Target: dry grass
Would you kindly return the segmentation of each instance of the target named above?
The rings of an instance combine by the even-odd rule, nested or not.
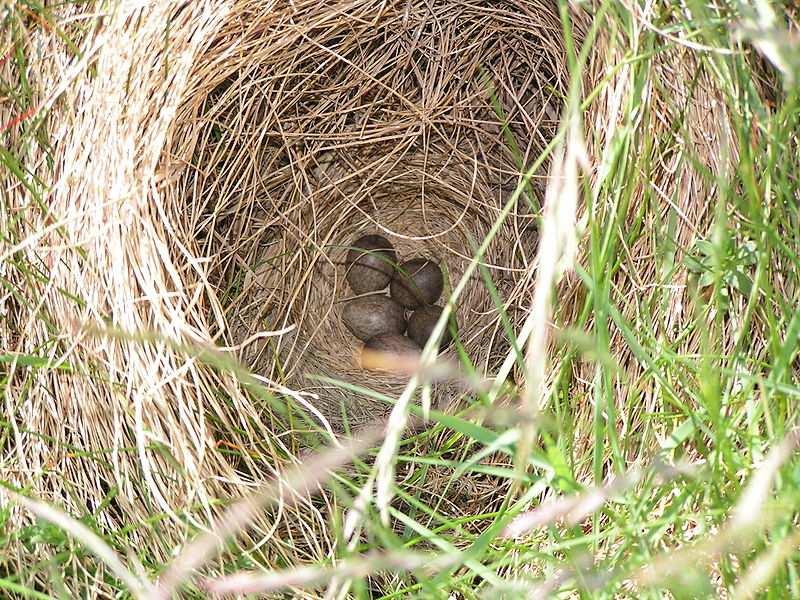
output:
[[[556,488],[525,478],[542,433],[550,460],[568,444],[574,483],[592,483],[604,502],[619,491],[609,485],[673,437],[706,430],[685,414],[701,413],[708,391],[662,373],[651,350],[666,347],[671,356],[734,355],[745,346],[752,357],[770,356],[776,329],[787,347],[798,326],[794,319],[784,330],[753,306],[756,296],[733,296],[729,311],[708,310],[708,329],[696,326],[701,304],[684,262],[695,240],[722,228],[709,198],[724,193],[743,148],[729,91],[731,51],[716,51],[651,6],[570,6],[536,0],[411,2],[211,0],[182,4],[115,5],[102,15],[98,4],[60,7],[54,27],[35,28],[28,43],[43,50],[32,59],[29,116],[0,103],[0,133],[24,169],[0,172],[2,239],[0,266],[2,281],[0,343],[9,358],[2,385],[7,422],[0,459],[0,481],[77,514],[89,513],[98,532],[121,533],[117,545],[140,549],[155,572],[198,532],[209,531],[224,504],[270,481],[278,488],[320,439],[337,446],[349,432],[394,408],[376,464],[358,463],[322,494],[294,494],[254,518],[206,576],[246,565],[284,566],[331,561],[332,566],[293,571],[294,581],[330,581],[331,597],[348,593],[352,573],[371,574],[356,562],[335,562],[403,529],[436,545],[446,574],[454,559],[482,581],[497,586],[513,565],[486,566],[464,547],[484,547],[511,522],[503,516],[484,528],[469,521],[475,515],[526,511]],[[390,237],[402,257],[423,254],[443,262],[460,339],[447,355],[446,374],[429,388],[433,345],[423,355],[419,374],[365,376],[352,362],[358,343],[342,328],[338,304],[349,297],[341,261],[352,239],[375,230]],[[404,442],[409,417],[431,409],[436,426]],[[765,55],[786,71],[791,57],[748,30]],[[86,577],[95,596],[114,594],[99,566]],[[41,112],[49,144],[25,132],[26,119]],[[577,330],[593,332],[585,361],[571,345]],[[779,355],[776,387],[795,366],[791,349]],[[22,562],[51,558],[46,548],[10,550]],[[546,411],[562,428],[552,447],[546,421],[523,421]],[[504,431],[499,408],[523,400],[527,415],[512,414]],[[793,297],[793,279],[778,280],[775,296]],[[18,79],[20,67],[2,59],[0,76]],[[286,580],[266,577],[246,581],[269,589]],[[685,449],[691,461],[704,456],[700,442]],[[548,172],[555,168],[547,208],[542,214]],[[28,524],[28,516],[16,506],[11,522]],[[578,273],[558,278],[575,256]],[[450,544],[437,527],[464,535]],[[638,46],[652,34],[665,45]],[[717,363],[703,362],[699,373],[712,373]],[[512,473],[512,446],[521,454]],[[406,554],[388,555],[393,568]],[[527,370],[519,349],[529,347]],[[664,259],[666,230],[672,255]]]
[[[324,417],[340,424],[345,415],[351,427],[387,411],[385,404],[306,377],[321,375],[397,397],[406,380],[388,375],[366,377],[354,358],[361,344],[343,328],[339,315],[342,302],[353,296],[344,280],[343,260],[351,242],[365,232],[381,232],[396,245],[399,257],[429,256],[443,263],[450,293],[521,179],[521,166],[537,158],[554,134],[565,82],[564,47],[558,40],[559,18],[545,3],[462,4],[457,11],[449,4],[357,2],[347,6],[306,2],[264,12],[258,3],[236,5],[237,19],[225,24],[210,42],[210,49],[195,64],[190,86],[174,124],[176,142],[167,156],[165,169],[180,172],[179,181],[164,192],[189,250],[207,258],[204,275],[218,288],[218,313],[225,316],[216,335],[234,344],[267,327],[295,327],[291,335],[248,345],[242,358],[258,372],[307,395]],[[513,323],[521,320],[532,280],[544,165],[491,244],[482,260],[502,294]],[[480,372],[491,371],[510,351],[493,301],[476,272],[454,308],[462,328],[461,346]],[[441,389],[437,398],[453,397],[452,389]],[[509,150],[508,138],[514,138],[518,151]]]

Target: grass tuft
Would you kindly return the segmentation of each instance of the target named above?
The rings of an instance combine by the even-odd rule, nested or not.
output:
[[[348,4],[302,0],[270,10],[251,0],[112,6],[97,2],[44,4],[25,0],[0,6],[0,590],[7,597],[39,598],[291,593],[299,597],[416,598],[552,597],[800,597],[798,565],[800,341],[800,73],[797,9],[766,3],[520,2]],[[379,196],[384,216],[403,217],[379,191],[409,186],[411,172],[427,177],[408,197],[430,193],[419,218],[454,226],[441,236],[412,234],[402,244],[448,245],[450,295],[434,336],[443,335],[450,310],[459,313],[454,349],[438,359],[433,340],[400,380],[369,382],[342,365],[349,342],[335,326],[323,344],[308,332],[333,315],[332,286],[311,280],[336,271],[333,258],[373,213],[363,208]],[[345,409],[349,402],[389,416],[370,429]],[[500,201],[475,205],[464,200],[487,197],[496,174]],[[330,183],[316,196],[309,191],[322,172]]]

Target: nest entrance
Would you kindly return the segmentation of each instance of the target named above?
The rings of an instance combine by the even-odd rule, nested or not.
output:
[[[521,166],[530,163],[554,135],[564,87],[564,55],[556,4],[531,2],[428,3],[414,0],[395,3],[297,3],[267,14],[241,14],[201,59],[193,77],[192,101],[183,106],[178,128],[179,155],[193,157],[172,192],[189,201],[191,218],[183,217],[186,237],[209,262],[209,279],[216,285],[231,345],[251,339],[256,332],[293,328],[287,334],[246,344],[241,356],[257,373],[301,393],[330,421],[371,419],[390,408],[314,378],[317,374],[396,396],[404,380],[360,370],[353,358],[361,343],[341,325],[341,302],[353,296],[344,279],[344,256],[353,240],[365,233],[381,233],[393,242],[402,261],[422,255],[439,260],[446,274],[445,295],[458,282],[473,254],[519,182]],[[514,322],[524,317],[516,307],[530,285],[538,235],[537,210],[544,185],[536,177],[491,244],[483,262]],[[463,349],[480,371],[492,369],[508,350],[496,306],[480,275],[476,274],[455,307]],[[230,41],[234,31],[242,38],[233,50]],[[253,22],[242,37],[241,18]],[[446,401],[447,390],[439,390],[439,403]]]

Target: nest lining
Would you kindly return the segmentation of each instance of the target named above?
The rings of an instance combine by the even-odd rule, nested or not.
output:
[[[405,382],[401,377],[362,371],[354,358],[361,344],[341,325],[341,302],[353,295],[344,281],[343,259],[349,244],[363,233],[382,233],[394,243],[402,260],[421,255],[439,260],[446,274],[445,296],[463,275],[466,265],[520,180],[521,167],[537,156],[554,134],[565,70],[555,5],[515,1],[454,4],[355,2],[330,13],[311,3],[255,16],[236,53],[223,45],[210,49],[196,69],[192,99],[179,114],[176,156],[192,157],[173,193],[190,206],[191,219],[183,218],[186,237],[201,255],[210,256],[209,278],[217,284],[231,344],[241,343],[260,331],[292,328],[292,333],[247,345],[241,356],[257,373],[308,394],[325,417],[337,422],[345,411],[351,421],[368,420],[388,407],[309,377],[318,374],[395,396]],[[519,303],[531,281],[542,181],[535,178],[491,245],[483,261],[514,323],[521,318]],[[495,305],[478,273],[456,305],[462,347],[479,370],[489,371],[508,351]],[[443,402],[449,391],[442,387],[437,401]]]

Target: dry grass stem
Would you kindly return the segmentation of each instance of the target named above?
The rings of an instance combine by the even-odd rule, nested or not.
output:
[[[780,541],[770,546],[764,554],[756,558],[739,580],[730,597],[734,600],[748,600],[758,597],[760,592],[765,588],[778,570],[784,566],[787,560],[797,549],[800,544],[800,531],[795,530]]]
[[[349,462],[375,444],[382,437],[383,429],[382,425],[361,432],[359,438],[308,458],[291,472],[286,473],[281,480],[269,484],[256,494],[240,501],[226,511],[220,520],[215,523],[211,530],[188,545],[172,563],[160,579],[154,598],[168,599],[193,576],[195,571],[212,558],[225,540],[253,523],[257,515],[266,505],[279,499],[285,505],[296,503],[303,497],[316,491],[330,477],[330,471]]]
[[[730,517],[719,529],[713,537],[697,544],[657,556],[647,565],[636,572],[630,578],[640,586],[645,587],[657,585],[669,578],[702,565],[708,564],[725,551],[742,551],[751,547],[758,539],[755,533],[772,522],[775,517],[765,506],[776,475],[780,467],[791,458],[800,443],[800,429],[795,429],[789,433],[777,444],[772,448],[760,467],[755,470],[732,512]],[[757,573],[752,573],[752,584],[756,583]]]
[[[556,498],[548,500],[533,510],[520,514],[503,530],[503,536],[513,538],[523,535],[531,531],[545,526],[563,523],[567,526],[573,526],[579,523],[602,507],[608,499],[629,489],[639,481],[640,473],[633,471],[624,476],[618,477],[606,486],[598,487],[576,495]]]
[[[264,594],[292,588],[315,588],[325,584],[335,578],[342,581],[352,578],[363,578],[379,572],[392,572],[423,571],[429,577],[455,561],[451,558],[439,555],[404,552],[388,554],[372,553],[346,560],[331,568],[315,567],[304,567],[266,574],[247,572],[238,573],[221,578],[204,580],[201,586],[213,595],[220,596],[238,594]]]
[[[111,548],[94,532],[84,524],[52,506],[26,497],[7,490],[2,491],[31,512],[61,528],[75,538],[98,558],[107,565],[111,572],[123,582],[133,597],[144,600],[153,597],[154,591],[152,584],[129,569],[115,551]],[[144,570],[140,564],[136,570],[140,572]]]
[[[550,179],[546,191],[540,243],[537,258],[537,272],[529,318],[531,326],[525,359],[526,377],[521,409],[526,416],[528,424],[518,446],[518,468],[525,468],[527,462],[523,457],[530,455],[535,433],[535,423],[547,394],[546,389],[549,332],[552,325],[552,295],[562,273],[572,267],[577,247],[576,222],[579,199],[579,169],[588,170],[588,161],[581,131],[581,123],[577,105],[574,100],[567,111],[565,120],[566,138],[563,147],[556,151],[551,168]]]

